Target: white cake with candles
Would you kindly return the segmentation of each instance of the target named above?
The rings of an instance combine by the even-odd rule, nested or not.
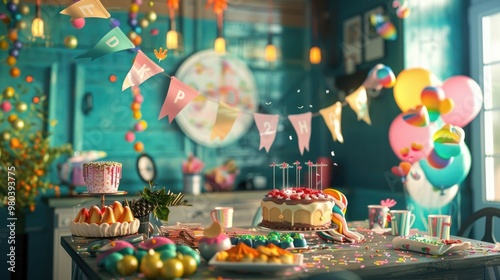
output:
[[[332,210],[335,203],[333,198],[322,191],[322,186],[317,184],[310,179],[307,187],[288,187],[288,179],[289,169],[295,168],[296,172],[296,185],[300,185],[300,172],[301,168],[300,163],[295,162],[294,166],[284,163],[277,165],[272,163],[273,171],[273,190],[269,191],[261,202],[262,214],[262,221],[260,225],[267,228],[279,230],[312,230],[327,229],[331,227],[331,222]],[[276,168],[281,169],[283,183],[281,187],[277,187],[275,178]],[[308,162],[309,174],[315,169],[322,166]]]

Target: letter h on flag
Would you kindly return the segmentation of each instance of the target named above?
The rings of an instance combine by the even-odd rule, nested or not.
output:
[[[288,117],[294,128],[298,137],[298,141],[299,149],[302,156],[305,148],[309,152],[309,145],[311,134],[311,126],[312,112],[307,113],[292,115],[288,116]]]

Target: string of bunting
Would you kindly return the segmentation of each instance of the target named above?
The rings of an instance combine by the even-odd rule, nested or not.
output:
[[[211,132],[210,139],[213,140],[218,138],[222,141],[228,135],[240,113],[248,113],[231,107],[222,101],[216,101],[200,95],[198,91],[185,84],[174,76],[167,75],[164,70],[138,48],[136,57],[130,70],[123,81],[122,91],[130,87],[137,87],[151,77],[161,73],[171,79],[165,100],[160,111],[158,120],[167,116],[170,124],[178,113],[195,98],[219,103],[216,119]],[[362,120],[371,126],[366,89],[382,90],[382,87],[389,88],[395,84],[396,79],[391,68],[382,64],[378,64],[372,68],[363,84],[345,98],[345,101],[357,115],[358,120]],[[114,27],[98,41],[96,45],[85,53],[75,58],[90,58],[92,61],[102,56],[124,50],[132,49],[136,47],[119,27]],[[73,17],[74,18],[110,18],[110,14],[99,0],[82,0],[74,3],[59,13]],[[280,117],[276,114],[270,114],[252,113],[260,135],[260,149],[264,148],[268,153],[275,139]],[[308,112],[300,114],[289,115],[288,119],[294,128],[298,138],[298,144],[301,156],[305,150],[309,151],[309,145],[311,134],[311,121],[314,113]],[[332,135],[333,141],[344,142],[341,130],[341,117],[343,104],[338,100],[332,105],[320,110],[319,113],[323,118]]]

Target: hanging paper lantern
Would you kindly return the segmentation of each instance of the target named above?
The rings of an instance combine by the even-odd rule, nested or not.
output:
[[[33,78],[32,76],[28,75],[25,79],[27,83],[32,83],[34,79]]]
[[[143,18],[144,19],[139,20],[139,26],[144,29],[146,29],[149,25],[149,21],[147,19]]]
[[[6,60],[7,65],[12,66],[14,66],[15,65],[17,61],[16,57],[12,56],[8,56]]]

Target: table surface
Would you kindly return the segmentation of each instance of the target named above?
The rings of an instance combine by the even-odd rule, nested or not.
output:
[[[500,253],[494,244],[463,238],[455,237],[451,238],[471,242],[471,248],[469,249],[437,256],[393,248],[392,243],[393,236],[388,232],[375,232],[366,229],[363,223],[353,223],[351,228],[365,236],[365,240],[359,244],[341,243],[326,243],[320,239],[313,233],[307,234],[309,249],[296,250],[292,252],[303,254],[303,265],[273,274],[253,273],[241,273],[226,271],[216,267],[210,266],[203,260],[198,269],[197,273],[188,279],[305,279],[312,276],[317,276],[313,279],[332,279],[332,275],[340,276],[346,273],[348,278],[337,278],[343,279],[421,279],[424,275],[426,279],[482,279],[486,267],[500,266]],[[79,253],[78,248],[85,248],[92,241],[66,236],[61,238],[61,244],[71,257],[76,265],[84,272],[88,279],[139,279],[135,277],[124,278],[98,268],[95,258],[87,253]],[[319,275],[331,274],[323,278]]]

